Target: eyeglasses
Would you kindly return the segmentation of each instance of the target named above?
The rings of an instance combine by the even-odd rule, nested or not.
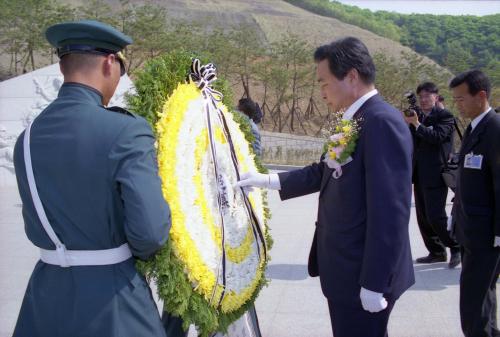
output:
[[[433,98],[433,94],[425,94],[421,95],[418,95],[418,97],[420,100],[425,99],[429,99]]]

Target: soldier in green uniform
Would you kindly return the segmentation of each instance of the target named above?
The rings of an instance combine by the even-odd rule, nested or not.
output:
[[[148,259],[167,241],[170,224],[170,210],[162,195],[155,154],[154,139],[150,126],[145,120],[122,109],[106,108],[125,70],[120,50],[132,42],[129,37],[109,26],[95,21],[80,21],[58,24],[48,28],[46,38],[57,50],[64,81],[56,100],[47,107],[20,136],[15,147],[14,160],[19,190],[23,205],[22,211],[27,236],[40,250],[41,260],[37,262],[29,282],[14,332],[14,337],[128,337],[166,336],[159,314],[146,281],[136,270],[135,259]]]

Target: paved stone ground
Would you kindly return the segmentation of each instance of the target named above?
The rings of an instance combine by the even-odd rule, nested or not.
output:
[[[317,194],[280,202],[277,192],[271,191],[269,195],[269,201],[273,216],[270,225],[275,244],[271,254],[272,258],[267,273],[271,281],[270,286],[264,289],[256,304],[262,331],[264,337],[326,337],[332,335],[326,301],[321,292],[318,278],[308,278],[306,266],[310,243],[312,238],[317,204]],[[445,262],[431,265],[415,265],[416,283],[396,304],[388,326],[391,337],[461,337],[458,306],[458,286],[460,269],[448,270]],[[37,251],[25,237],[21,213],[20,201],[16,188],[0,188],[0,337],[11,336],[29,276],[38,257]],[[413,207],[410,228],[413,257],[426,256],[426,251],[417,228],[414,209]],[[191,331],[190,336],[196,335]]]

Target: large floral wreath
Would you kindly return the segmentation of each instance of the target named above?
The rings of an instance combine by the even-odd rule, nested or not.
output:
[[[164,105],[156,126],[158,141],[158,163],[163,193],[171,209],[172,223],[169,240],[165,248],[144,269],[147,276],[152,277],[157,284],[160,297],[164,302],[166,311],[183,318],[185,328],[193,322],[203,337],[217,331],[225,331],[230,323],[244,313],[253,302],[266,281],[264,276],[270,240],[266,225],[265,195],[259,188],[249,192],[234,187],[240,172],[257,171],[249,144],[232,115],[221,102],[221,94],[211,88],[211,82],[216,79],[215,68],[210,64],[202,67],[199,61],[194,59],[188,83],[178,85]]]

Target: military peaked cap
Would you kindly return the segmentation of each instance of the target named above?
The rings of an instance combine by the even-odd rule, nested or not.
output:
[[[108,25],[97,21],[89,20],[84,20],[80,21],[60,23],[48,28],[45,33],[48,42],[57,49],[57,53],[59,57],[63,56],[70,53],[74,53],[111,54],[118,53],[128,45],[132,43],[132,39],[128,36]]]

